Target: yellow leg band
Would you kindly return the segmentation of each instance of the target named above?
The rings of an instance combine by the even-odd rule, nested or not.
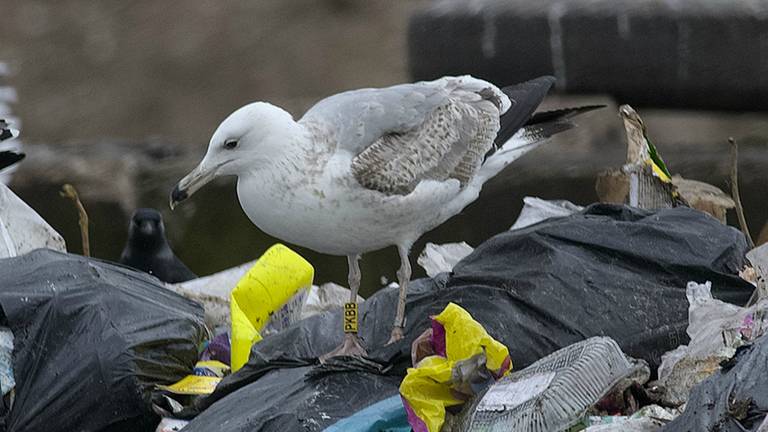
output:
[[[358,333],[358,314],[357,303],[353,302],[349,302],[344,304],[343,326],[344,333]]]

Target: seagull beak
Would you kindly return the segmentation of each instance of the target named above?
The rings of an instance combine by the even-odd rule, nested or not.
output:
[[[177,204],[185,200],[203,186],[212,180],[216,175],[216,167],[212,168],[205,167],[203,163],[201,163],[186,176],[179,181],[171,192],[170,199],[170,207],[173,211]]]

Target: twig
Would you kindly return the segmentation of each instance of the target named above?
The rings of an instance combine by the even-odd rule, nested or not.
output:
[[[75,188],[69,184],[64,184],[60,193],[60,196],[71,199],[74,203],[78,212],[78,220],[81,236],[83,255],[90,258],[90,250],[88,226],[88,216]]]
[[[740,227],[747,240],[748,245],[750,250],[754,248],[754,243],[749,232],[740,198],[738,183],[738,145],[733,137],[729,137],[728,141],[730,145],[731,163],[730,177],[731,189],[731,196],[735,203],[736,211]]]

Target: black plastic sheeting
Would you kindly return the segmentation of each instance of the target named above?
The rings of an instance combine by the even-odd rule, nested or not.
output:
[[[170,384],[190,373],[197,359],[197,346],[205,337],[203,310],[200,306],[162,287],[156,279],[143,273],[88,258],[41,249],[19,257],[0,260],[0,305],[4,314],[3,319],[14,333],[13,367],[16,383],[16,396],[12,409],[5,419],[5,430],[10,432],[133,431],[154,431],[159,419],[151,411],[150,398],[155,384]]]
[[[655,370],[663,353],[687,342],[688,302],[684,291],[688,281],[711,281],[715,298],[744,305],[754,288],[736,275],[745,262],[746,243],[742,234],[705,214],[686,208],[665,209],[655,213],[620,206],[592,205],[582,213],[565,218],[548,220],[521,230],[502,233],[484,243],[455,267],[453,274],[414,281],[409,290],[405,339],[387,347],[397,296],[396,289],[382,289],[360,306],[360,334],[371,357],[384,369],[370,374],[368,380],[361,379],[360,362],[351,363],[350,371],[330,372],[320,382],[307,375],[307,371],[316,371],[317,357],[333,349],[342,341],[340,311],[312,317],[253,346],[249,362],[240,371],[224,379],[215,392],[196,407],[201,412],[184,431],[209,431],[226,422],[228,431],[280,431],[286,425],[301,425],[303,430],[318,431],[371,404],[395,394],[399,382],[410,363],[410,343],[429,326],[429,317],[440,312],[451,301],[463,306],[494,337],[509,347],[514,368],[521,369],[554,351],[591,336],[610,336],[630,355],[647,360]],[[338,393],[321,391],[331,383]]]
[[[756,340],[753,344],[739,348],[734,358],[724,363],[722,369],[695,387],[692,391],[683,413],[664,427],[662,431],[687,432],[709,431],[732,432],[757,431],[768,415],[768,335],[764,335]]]

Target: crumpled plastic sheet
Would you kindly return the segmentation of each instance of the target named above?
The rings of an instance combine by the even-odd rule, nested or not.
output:
[[[182,430],[190,421],[185,420],[169,418],[163,418],[156,428],[156,432],[177,432]]]
[[[4,258],[18,256],[39,248],[47,248],[66,253],[66,246],[63,238],[38,214],[6,186],[0,182],[0,258]]]
[[[668,404],[679,405],[685,402],[692,388],[719,369],[720,362],[731,358],[739,347],[753,340],[768,331],[768,299],[762,300],[751,307],[745,308],[718,300],[713,298],[711,292],[712,284],[708,282],[701,284],[694,282],[688,282],[686,293],[689,303],[689,322],[687,333],[692,341],[687,345],[682,345],[675,349],[664,354],[658,371],[659,383],[665,390],[663,401]]]
[[[350,299],[351,291],[347,288],[331,282],[317,286],[313,285],[310,290],[307,298],[301,313],[301,319],[303,319],[319,314],[340,308]],[[363,302],[364,298],[358,295],[357,300],[358,303]]]
[[[583,432],[653,432],[657,431],[668,422],[677,417],[680,413],[675,409],[670,409],[655,405],[648,405],[638,411],[630,416],[590,417],[588,420],[589,425]]]
[[[453,267],[462,259],[472,253],[474,249],[464,242],[458,243],[448,243],[439,245],[432,243],[427,243],[425,248],[419,256],[417,262],[420,266],[424,268],[429,277],[434,277],[439,273],[452,271]]]
[[[13,372],[12,355],[14,344],[14,337],[12,331],[7,327],[0,327],[0,390],[3,396],[16,386]]]
[[[510,230],[517,230],[540,222],[550,218],[563,217],[568,216],[583,210],[585,208],[564,200],[545,200],[535,197],[523,197],[524,206],[520,214]]]
[[[761,299],[768,299],[768,243],[766,243],[749,251],[746,256],[747,258],[753,266],[756,274],[756,282],[758,298]]]
[[[765,370],[768,366],[768,333],[748,344],[738,348],[733,358],[723,363],[722,368],[693,388],[683,413],[660,430],[664,432],[694,431],[742,432],[747,431],[756,432],[766,420],[768,413],[768,374]]]

